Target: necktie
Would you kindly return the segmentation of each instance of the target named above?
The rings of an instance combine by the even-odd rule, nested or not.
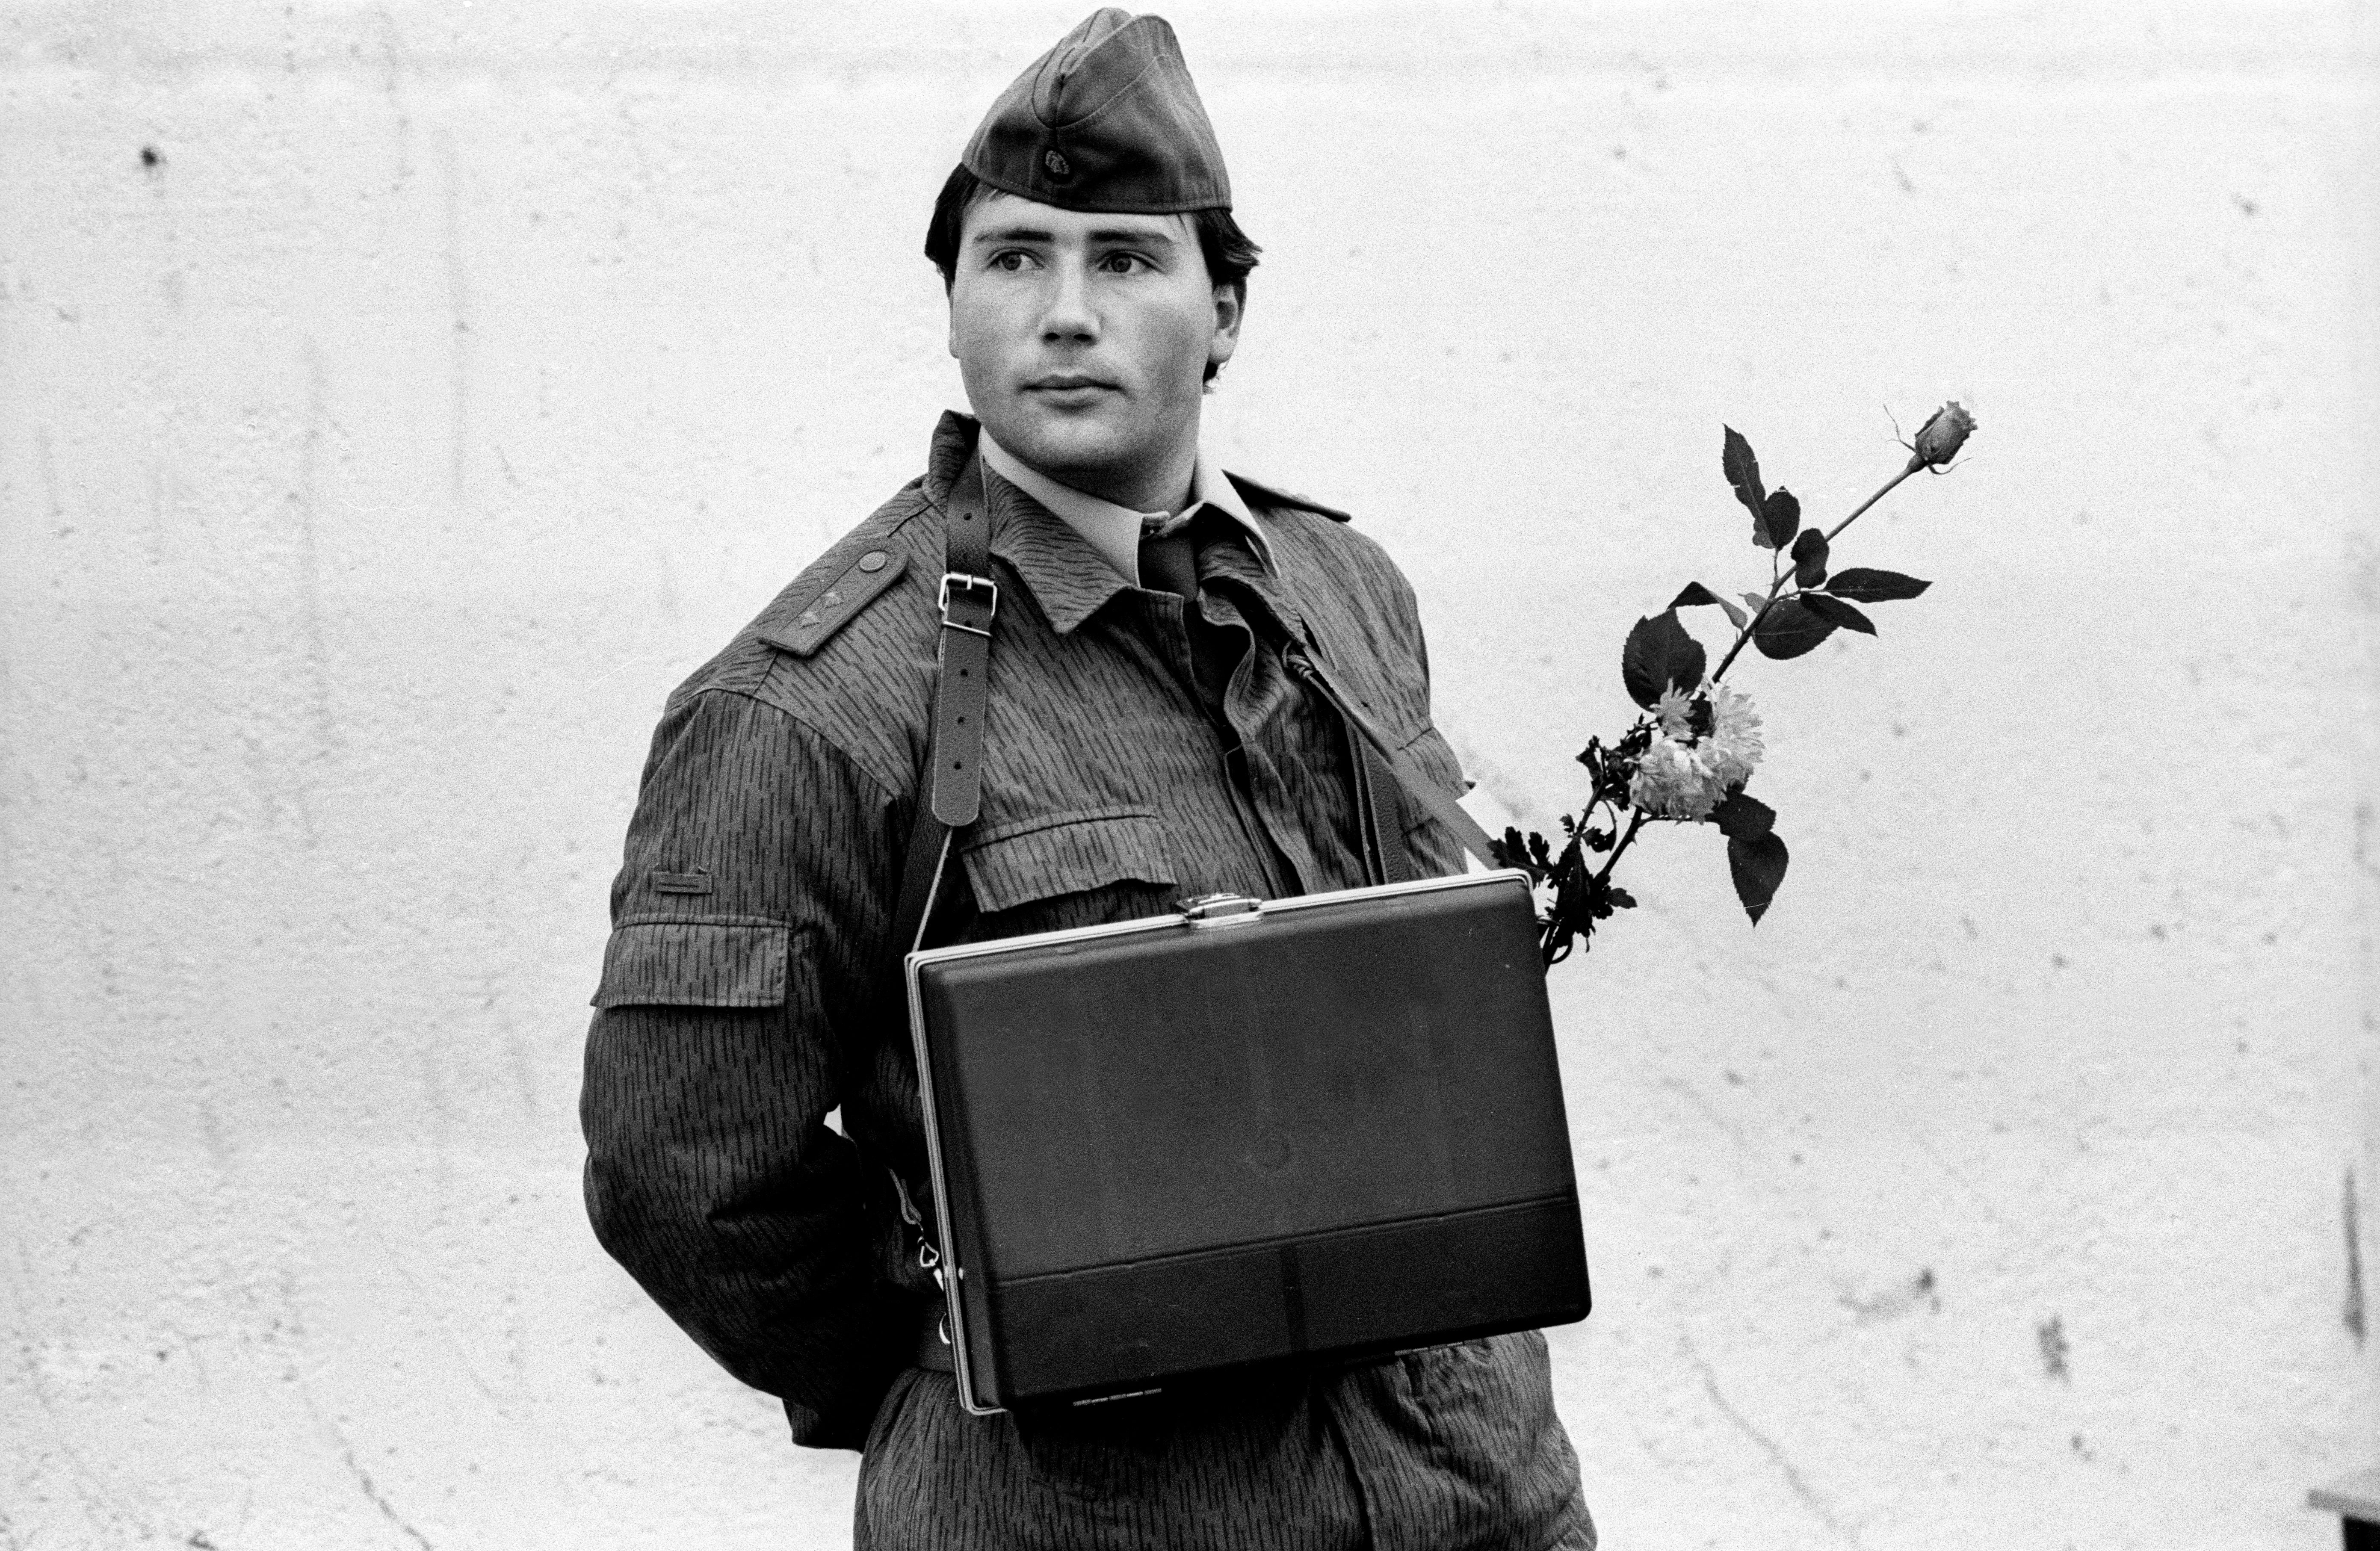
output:
[[[1170,524],[1162,527],[1154,525],[1145,526],[1139,547],[1139,563],[1142,584],[1148,589],[1171,592],[1183,599],[1187,608],[1196,609],[1196,550],[1187,524]]]
[[[1139,549],[1140,574],[1144,588],[1172,592],[1182,600],[1196,694],[1223,741],[1223,770],[1253,811],[1254,800],[1246,751],[1227,716],[1225,699],[1232,678],[1252,638],[1246,630],[1208,622],[1198,600],[1197,555],[1205,544],[1230,538],[1229,518],[1200,507],[1186,515],[1146,525]],[[1273,864],[1274,873],[1294,893],[1296,871],[1263,823],[1256,822],[1251,829]]]
[[[1220,717],[1225,690],[1245,644],[1245,633],[1209,624],[1198,605],[1197,554],[1201,540],[1214,536],[1211,526],[1186,515],[1146,526],[1138,550],[1142,585],[1148,589],[1171,592],[1184,600],[1184,615],[1198,691],[1209,712]]]

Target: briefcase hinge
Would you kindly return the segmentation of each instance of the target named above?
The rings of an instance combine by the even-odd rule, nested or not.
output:
[[[1255,919],[1262,911],[1261,902],[1250,897],[1228,893],[1217,893],[1198,897],[1183,903],[1179,907],[1180,913],[1194,925],[1212,925]]]

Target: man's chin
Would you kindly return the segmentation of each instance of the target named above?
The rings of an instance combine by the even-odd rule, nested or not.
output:
[[[1135,450],[1129,438],[1099,418],[1042,415],[1026,418],[1020,422],[993,427],[993,434],[1004,450],[1039,471],[1064,482],[1069,473],[1091,474],[1122,467],[1133,462]]]

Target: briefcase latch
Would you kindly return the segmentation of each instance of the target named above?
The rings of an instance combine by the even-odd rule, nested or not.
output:
[[[1182,903],[1179,907],[1181,914],[1194,925],[1215,925],[1256,919],[1261,911],[1261,903],[1254,898],[1228,893],[1217,893],[1199,897]]]

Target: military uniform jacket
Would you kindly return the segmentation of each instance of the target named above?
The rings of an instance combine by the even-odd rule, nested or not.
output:
[[[582,1095],[588,1204],[601,1242],[703,1348],[743,1381],[783,1398],[798,1443],[856,1448],[913,1349],[920,1313],[937,1294],[902,1214],[897,1175],[930,1218],[924,1136],[892,920],[929,733],[943,557],[942,501],[974,453],[975,422],[947,414],[935,432],[927,472],[852,531],[670,697],[654,738],[618,879]],[[1459,794],[1459,765],[1430,721],[1427,660],[1411,588],[1383,551],[1334,512],[1233,479],[1266,533],[1273,572],[1241,539],[1211,544],[1199,554],[1199,605],[1208,623],[1246,633],[1217,716],[1200,697],[1182,598],[1134,587],[1030,496],[987,474],[989,538],[997,584],[979,820],[958,833],[929,939],[968,940],[1142,917],[1219,891],[1269,898],[1366,882],[1343,723],[1282,668],[1278,644],[1304,639],[1429,775]],[[1453,837],[1405,804],[1417,873],[1459,869]],[[1545,1396],[1541,1341],[1519,1393],[1482,1403],[1538,1412],[1568,1460]]]

